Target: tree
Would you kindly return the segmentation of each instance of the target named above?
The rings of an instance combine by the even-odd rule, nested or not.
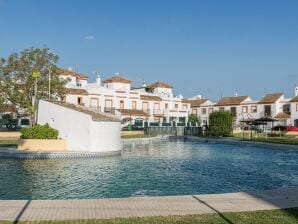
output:
[[[9,103],[14,105],[18,108],[19,116],[30,115],[32,124],[35,124],[36,102],[40,99],[51,99],[56,100],[65,95],[65,87],[66,81],[60,80],[58,76],[52,75],[50,82],[51,93],[49,95],[49,71],[54,75],[57,70],[56,64],[58,60],[58,56],[53,53],[47,48],[29,48],[31,49],[26,49],[18,53],[11,54],[7,59],[0,59],[0,87],[1,91],[0,98],[0,103]],[[34,77],[34,74],[38,74],[39,77]],[[37,83],[37,90],[35,95],[35,89]],[[35,99],[36,94],[36,101]]]
[[[218,137],[221,136],[225,137],[226,136],[230,136],[232,132],[233,117],[231,113],[228,111],[214,111],[216,112],[212,112],[209,116],[209,130],[210,134]]]
[[[188,121],[193,125],[197,123],[200,123],[200,120],[198,116],[194,114],[191,114],[190,116],[189,114]]]

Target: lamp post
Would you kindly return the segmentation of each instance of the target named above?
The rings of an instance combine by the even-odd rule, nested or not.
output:
[[[48,69],[48,83],[49,81],[48,86],[48,92],[49,96],[48,97],[50,102],[51,100],[51,66],[49,66]]]
[[[37,87],[38,83],[38,79],[40,76],[41,75],[39,71],[33,71],[32,76],[34,79],[35,77],[34,90],[34,94],[32,102],[33,110],[33,121],[35,126],[36,121],[36,117],[37,101],[37,95],[38,85]]]

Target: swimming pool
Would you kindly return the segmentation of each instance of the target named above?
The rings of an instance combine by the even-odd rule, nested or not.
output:
[[[200,194],[260,190],[298,186],[298,151],[293,149],[284,149],[280,150],[253,146],[205,143],[199,142],[162,141],[146,144],[129,144],[125,146],[121,156],[92,159],[29,160],[0,159],[0,199],[78,199],[124,197],[139,196],[154,196]]]

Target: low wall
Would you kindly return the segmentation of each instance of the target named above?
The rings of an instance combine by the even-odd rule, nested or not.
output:
[[[0,132],[0,140],[18,140],[20,138],[21,134],[20,132],[10,132],[4,131],[6,132]]]
[[[18,150],[38,151],[66,151],[67,149],[66,145],[66,141],[62,140],[48,139],[20,139],[18,142]]]

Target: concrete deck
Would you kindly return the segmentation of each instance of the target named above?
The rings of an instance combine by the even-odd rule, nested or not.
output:
[[[157,216],[177,215],[198,214],[211,213],[234,212],[263,210],[267,210],[283,208],[298,207],[298,187],[294,188],[263,191],[248,193],[241,192],[239,193],[215,194],[211,195],[193,195],[183,196],[161,197],[145,197],[114,199],[76,200],[35,200],[31,201],[21,200],[0,200],[0,220],[20,221],[39,220],[63,220],[86,219],[104,219],[120,217],[134,217]]]

